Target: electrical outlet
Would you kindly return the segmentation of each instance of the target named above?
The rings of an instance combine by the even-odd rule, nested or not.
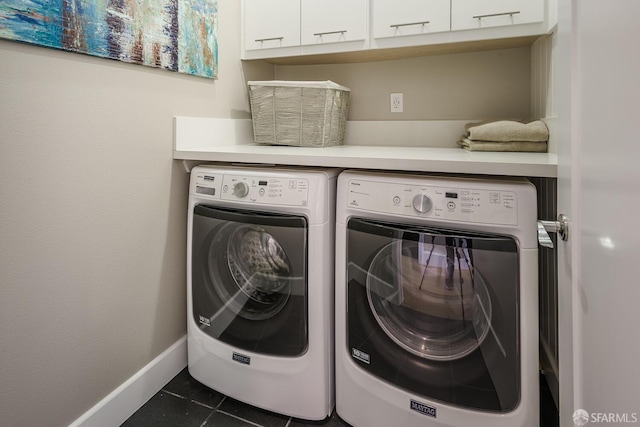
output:
[[[390,111],[393,113],[402,113],[403,111],[403,93],[391,93],[390,96]]]

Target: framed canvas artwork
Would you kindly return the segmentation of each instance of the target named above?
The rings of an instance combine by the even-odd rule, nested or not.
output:
[[[210,78],[217,78],[218,66],[217,22],[217,0],[1,0],[0,5],[0,37],[7,39],[97,56],[131,63],[157,67],[172,71]]]

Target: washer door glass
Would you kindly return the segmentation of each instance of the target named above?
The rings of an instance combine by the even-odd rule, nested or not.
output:
[[[283,356],[296,356],[304,353],[308,345],[306,283],[307,241],[307,220],[300,216],[225,209],[199,205],[194,208],[192,236],[192,265],[191,296],[194,320],[205,333],[236,348],[259,353]]]
[[[347,225],[347,314],[347,343],[350,356],[359,367],[396,386],[427,398],[466,408],[505,412],[515,409],[520,399],[519,326],[519,262],[516,242],[510,237],[465,231],[351,218]]]
[[[396,239],[382,248],[375,256],[368,269],[366,285],[368,302],[378,324],[392,340],[404,349],[418,356],[435,360],[452,360],[464,357],[478,348],[489,332],[492,307],[487,287],[481,277],[475,277],[466,238],[456,237],[445,238],[447,245],[438,244],[434,235],[421,234],[419,241]]]
[[[236,314],[251,320],[261,320],[268,319],[279,313],[286,303],[291,293],[292,269],[288,256],[276,238],[263,227],[252,224],[236,224],[230,223],[223,228],[228,229],[221,232],[213,240],[209,250],[209,261],[210,273],[214,275],[218,274],[218,255],[226,250],[227,265],[235,286],[220,285],[215,288],[221,298],[227,302],[229,306]]]

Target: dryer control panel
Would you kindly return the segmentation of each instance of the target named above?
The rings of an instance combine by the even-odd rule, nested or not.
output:
[[[307,179],[301,178],[279,177],[270,176],[268,177],[214,173],[201,171],[196,173],[195,179],[192,183],[191,192],[207,198],[257,204],[296,206],[308,206],[309,184]]]
[[[516,192],[486,188],[448,186],[440,185],[439,181],[434,184],[418,184],[383,182],[355,179],[349,181],[347,196],[347,206],[355,209],[381,213],[395,214],[404,216],[423,217],[453,221],[502,225],[518,225],[518,201]]]

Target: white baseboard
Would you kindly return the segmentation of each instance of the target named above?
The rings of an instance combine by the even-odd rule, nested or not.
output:
[[[134,413],[161,389],[168,382],[187,366],[187,344],[185,335],[103,399],[72,423],[69,427],[116,427],[120,425]]]

